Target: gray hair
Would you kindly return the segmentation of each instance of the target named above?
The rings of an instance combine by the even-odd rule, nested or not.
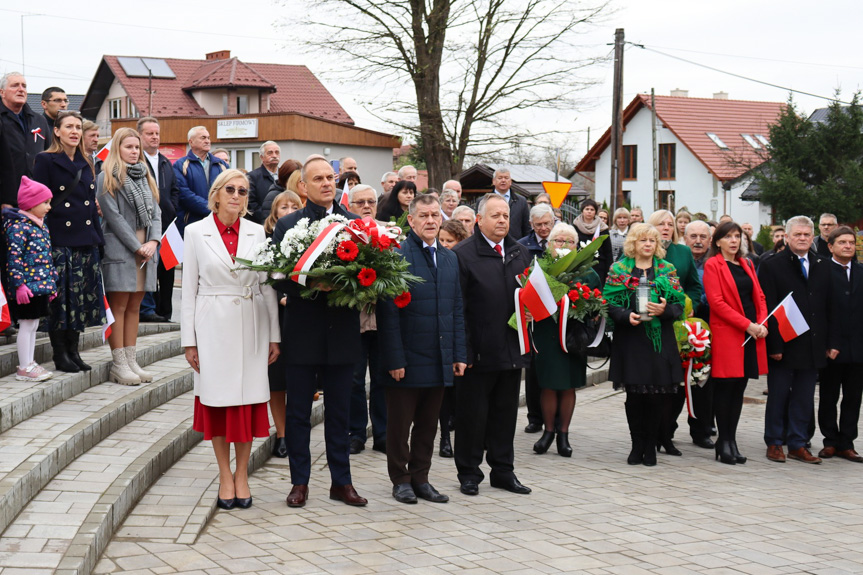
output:
[[[830,213],[822,213],[819,217],[819,223],[820,225],[820,220],[826,217],[827,218],[831,218],[838,223],[838,219],[834,214]]]
[[[376,190],[371,186],[362,184],[358,184],[349,190],[348,195],[349,202],[353,202],[356,193],[371,190],[375,195],[376,200],[378,195]]]
[[[267,147],[271,145],[275,145],[279,150],[281,153],[281,149],[279,145],[274,141],[265,141],[260,147],[259,150],[259,156],[263,156],[265,152]]]
[[[479,200],[477,210],[477,214],[485,216],[486,214],[486,206],[488,201],[495,200],[499,200],[503,202],[507,207],[507,211],[509,212],[509,204],[503,196],[499,194],[491,192],[486,194]]]
[[[455,208],[452,214],[451,219],[457,218],[457,215],[463,212],[469,212],[471,219],[476,219],[476,213],[471,207],[464,205]]]
[[[418,205],[436,205],[440,210],[440,202],[437,197],[431,194],[419,194],[414,197],[409,206],[408,213],[413,217],[416,213]]]
[[[399,175],[394,172],[391,171],[384,173],[381,178],[381,183],[385,183],[388,178],[392,176],[394,176],[399,177],[397,176]]]
[[[790,235],[793,226],[807,226],[814,234],[814,223],[809,217],[802,215],[791,217],[787,222],[785,228],[786,234]]]
[[[10,78],[15,77],[25,77],[22,73],[15,71],[4,74],[0,80],[0,90],[4,90],[7,88]]]
[[[553,222],[554,218],[554,213],[552,207],[548,204],[537,204],[530,209],[529,220],[532,222],[547,215],[551,216]]]
[[[451,183],[459,184],[460,186],[460,182],[457,180],[447,180],[443,185],[443,190],[445,191],[449,189],[453,189],[448,187]],[[455,191],[454,188],[453,191]]]
[[[548,241],[550,242],[560,235],[565,234],[569,234],[578,242],[579,237],[577,232],[575,228],[571,225],[564,222],[559,222],[554,225],[548,237]]]
[[[195,126],[191,128],[188,132],[187,137],[187,141],[189,141],[193,139],[199,131],[203,130],[207,131],[207,127],[200,125],[199,126]]]
[[[450,189],[446,189],[441,193],[440,197],[441,201],[448,197],[452,197],[456,198],[457,201],[458,199],[458,193],[454,190]]]
[[[404,166],[398,170],[397,176],[400,178],[404,178],[407,168],[411,168],[415,170],[417,169],[413,166],[411,165],[406,165]]]
[[[494,177],[505,174],[510,175],[510,170],[507,168],[499,168],[494,171],[493,176]]]
[[[707,231],[709,237],[710,233],[710,226],[705,221],[701,220],[694,220],[689,223],[685,226],[684,234],[687,235],[697,227],[704,226]]]

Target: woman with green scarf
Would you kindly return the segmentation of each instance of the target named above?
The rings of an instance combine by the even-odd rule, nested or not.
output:
[[[684,378],[672,323],[683,315],[685,297],[678,280],[674,266],[664,260],[665,251],[660,242],[659,232],[650,224],[636,224],[631,227],[624,245],[624,258],[612,265],[603,294],[609,303],[609,314],[615,325],[609,376],[615,388],[626,390],[626,413],[632,441],[632,449],[627,461],[631,465],[642,463],[648,467],[656,464],[656,445],[662,413],[668,410],[677,387]],[[648,285],[646,313],[639,313],[638,285]]]

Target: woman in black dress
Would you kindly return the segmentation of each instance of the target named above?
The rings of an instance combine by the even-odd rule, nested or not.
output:
[[[400,180],[393,188],[389,194],[383,196],[377,212],[376,219],[383,222],[387,222],[391,220],[397,221],[407,210],[417,191],[416,185],[412,181]]]

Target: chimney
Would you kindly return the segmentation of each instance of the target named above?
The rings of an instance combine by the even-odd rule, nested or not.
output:
[[[723,91],[721,91],[713,94],[713,99],[722,100],[727,100],[728,98],[728,93]]]
[[[224,60],[231,59],[230,50],[222,50],[220,51],[212,52],[206,54],[206,61]]]
[[[677,88],[673,90],[671,90],[670,95],[673,97],[688,97],[688,90],[684,90]]]

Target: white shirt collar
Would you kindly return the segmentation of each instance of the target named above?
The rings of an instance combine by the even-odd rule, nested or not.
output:
[[[505,254],[504,244],[504,240],[502,240],[498,243],[496,243],[491,240],[483,234],[480,231],[480,234],[490,246],[491,246],[493,250],[495,246],[498,245],[501,247],[502,254]]]

